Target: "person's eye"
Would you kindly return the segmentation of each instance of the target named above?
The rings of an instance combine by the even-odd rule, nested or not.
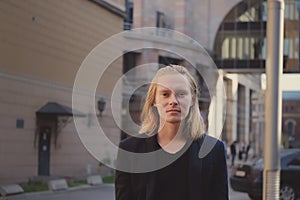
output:
[[[176,95],[180,97],[186,96],[184,95],[187,93],[182,92],[181,92]]]
[[[162,93],[162,96],[166,97],[167,95],[168,97],[168,93]]]

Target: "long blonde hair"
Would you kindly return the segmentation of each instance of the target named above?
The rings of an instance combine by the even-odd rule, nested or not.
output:
[[[144,106],[141,115],[141,119],[142,123],[139,133],[144,133],[148,135],[153,135],[158,131],[159,123],[159,116],[157,111],[155,107],[153,106],[157,87],[156,80],[163,75],[174,73],[178,73],[186,77],[189,83],[193,100],[194,100],[194,104],[190,108],[189,113],[185,120],[185,129],[191,137],[195,139],[200,137],[203,133],[205,129],[204,128],[204,123],[202,118],[200,114],[198,99],[199,91],[197,83],[192,75],[188,71],[187,69],[182,66],[178,65],[170,65],[165,67],[158,70],[151,83],[149,87]]]

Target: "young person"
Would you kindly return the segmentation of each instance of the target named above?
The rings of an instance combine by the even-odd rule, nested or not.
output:
[[[163,156],[158,157],[154,162],[160,162],[166,158],[174,158],[174,162],[152,171],[137,173],[133,171],[128,171],[116,170],[115,187],[116,200],[215,200],[228,199],[228,190],[226,156],[223,142],[204,134],[204,125],[200,115],[198,100],[199,93],[197,84],[194,78],[184,67],[176,65],[171,65],[158,70],[150,85],[141,117],[142,121],[140,132],[143,137],[131,137],[121,141],[120,148],[123,150],[136,153],[145,153],[160,150]],[[124,158],[124,154],[119,154],[118,157],[119,162],[126,162],[132,166],[144,164],[146,166],[152,164],[152,160],[148,163],[138,163],[138,159]],[[205,156],[199,156],[199,153],[206,143],[213,144],[209,151]]]

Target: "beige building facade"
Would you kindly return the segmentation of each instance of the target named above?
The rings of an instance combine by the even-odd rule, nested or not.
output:
[[[112,76],[102,76],[98,83],[95,102],[102,98],[107,103],[101,117],[91,120],[88,113],[83,110],[72,111],[72,94],[75,78],[81,64],[94,47],[112,35],[121,32],[123,28],[123,20],[125,15],[124,2],[116,0],[112,1],[91,0],[41,1],[30,0],[26,1],[10,0],[0,1],[0,20],[1,24],[0,37],[0,90],[1,94],[0,105],[0,155],[1,159],[0,168],[0,184],[7,183],[25,182],[37,176],[82,176],[93,173],[99,173],[99,161],[92,156],[82,143],[76,130],[72,115],[79,115],[84,123],[91,124],[100,122],[105,130],[110,133],[109,137],[117,143],[120,136],[120,130],[115,124],[110,111],[111,92],[115,83],[122,72],[122,57],[112,63],[107,71]],[[82,102],[83,105],[96,109],[97,114],[99,114],[97,106]],[[100,68],[106,66],[96,63]]]

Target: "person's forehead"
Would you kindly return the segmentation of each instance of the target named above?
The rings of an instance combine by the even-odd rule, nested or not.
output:
[[[157,85],[158,89],[172,89],[170,90],[179,89],[188,89],[189,87],[189,83],[187,79],[184,75],[178,74],[173,74],[169,75],[165,75],[158,77],[158,78],[155,82]]]

